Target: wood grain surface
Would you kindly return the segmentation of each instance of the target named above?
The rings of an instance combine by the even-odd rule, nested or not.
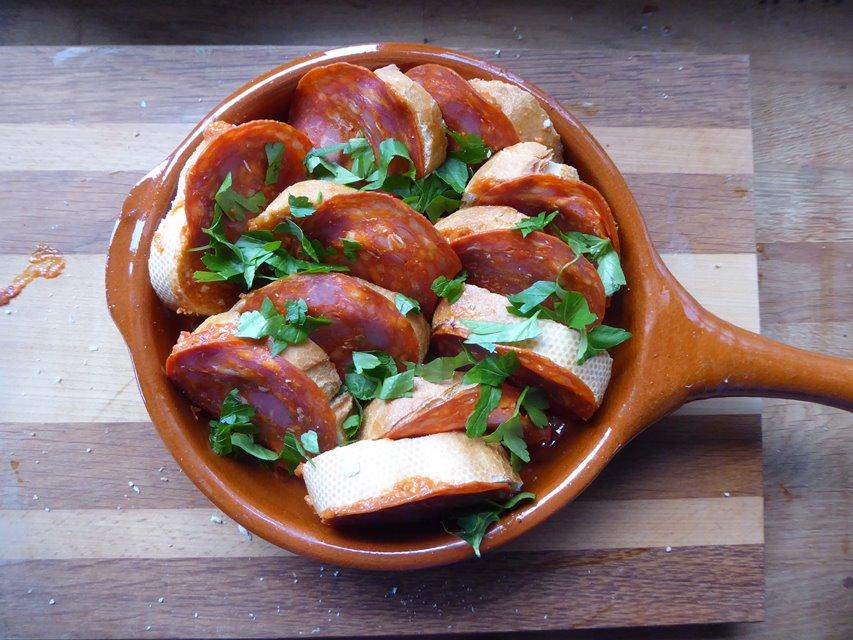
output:
[[[759,239],[768,242],[834,242],[851,240],[850,226],[836,212],[849,205],[849,171],[829,166],[803,168],[771,164],[778,146],[764,144],[769,138],[784,140],[785,128],[797,120],[786,117],[786,107],[804,98],[821,102],[824,111],[838,104],[832,77],[813,73],[814,66],[831,66],[844,55],[810,57],[793,76],[784,65],[812,39],[815,19],[798,17],[803,29],[800,39],[784,40],[785,48],[777,58],[774,52],[772,73],[764,66],[770,57],[762,55],[762,66],[758,83],[754,54],[752,105],[758,109],[755,128],[759,144],[755,151],[758,170],[754,194],[750,174],[651,173],[640,163],[637,175],[628,175],[659,248],[666,253],[751,253],[755,249],[751,203],[756,198],[760,214],[769,202],[782,218],[765,216],[759,218]],[[500,46],[535,43],[539,46],[567,46],[567,40],[550,36],[567,28],[575,16],[550,4],[525,3],[523,23],[499,2],[485,10],[455,2],[453,14],[459,25],[470,25],[463,37],[443,19],[440,10],[427,8],[420,14],[397,11],[383,3],[373,8],[368,21],[358,8],[331,2],[334,19],[320,19],[299,5],[285,20],[266,20],[279,9],[264,7],[265,21],[258,21],[250,5],[238,16],[239,23],[225,22],[223,12],[210,11],[202,20],[185,18],[180,9],[164,7],[162,11],[140,15],[138,8],[116,3],[93,2],[88,13],[53,12],[49,17],[10,5],[0,11],[0,34],[10,43],[10,36],[23,44],[35,42],[66,44],[97,42],[167,41],[186,42],[282,42],[341,43],[341,28],[355,41],[373,38],[372,25],[384,24],[383,38],[437,40],[442,44]],[[837,515],[846,495],[816,492],[817,485],[844,486],[845,452],[841,446],[845,426],[851,426],[840,412],[793,402],[774,401],[766,403],[765,438],[769,439],[764,453],[772,462],[765,486],[770,487],[776,533],[769,541],[769,567],[775,571],[770,593],[787,594],[776,602],[779,623],[746,627],[728,626],[702,630],[702,637],[735,634],[779,636],[761,629],[819,629],[839,632],[837,621],[845,619],[843,600],[826,610],[841,584],[838,573],[826,564],[828,545],[836,543],[837,525],[831,525],[824,536],[812,535],[803,515],[818,522],[839,521]],[[26,80],[17,96],[7,95],[2,100],[20,100],[6,109],[1,120],[7,124],[64,121],[100,109],[110,114],[107,123],[130,122],[191,123],[232,85],[201,81],[202,88],[215,96],[200,95],[196,76],[173,73],[175,60],[169,49],[108,49],[53,49],[39,59],[40,68],[11,64],[3,71],[5,77]],[[175,494],[178,506],[193,506],[187,495],[195,495],[203,508],[204,502],[175,468],[147,425],[96,423],[84,409],[83,423],[69,423],[69,416],[50,426],[65,427],[65,432],[54,433],[51,447],[44,447],[38,436],[16,440],[16,447],[40,457],[22,456],[16,471],[10,466],[10,479],[2,478],[3,509],[21,510],[32,496],[16,490],[12,482],[25,484],[36,478],[54,497],[67,497],[64,508],[70,511],[82,501],[92,500],[95,506],[111,501],[114,495],[127,492],[129,502],[152,496],[152,511],[169,504],[166,498]],[[713,414],[757,413],[761,403],[747,402],[694,405],[684,413],[708,413],[712,415],[673,418],[675,430],[658,425],[629,447],[617,463],[583,497],[596,505],[608,501],[680,501],[690,496],[662,494],[655,474],[673,474],[683,469],[690,478],[696,479],[697,495],[710,498],[718,491],[727,491],[734,496],[753,497],[761,493],[761,465],[758,417],[754,415],[719,417]],[[740,105],[725,90],[729,83],[728,72],[706,72],[701,82],[714,84],[710,92],[697,85],[697,99],[685,99],[692,90],[689,79],[663,95],[657,93],[653,75],[646,65],[645,55],[661,60],[657,54],[590,52],[568,71],[574,76],[568,83],[544,87],[558,95],[560,86],[571,88],[570,94],[558,96],[587,123],[600,128],[633,128],[637,127],[715,129],[749,127],[749,92],[740,91]],[[68,251],[96,257],[108,237],[114,204],[139,175],[132,171],[93,175],[80,171],[76,164],[53,171],[9,169],[1,173],[4,189],[0,190],[0,213],[9,223],[0,235],[0,253],[23,257],[35,242],[48,238]],[[135,573],[139,567],[112,564],[108,571],[100,561],[79,561],[64,567],[78,577],[58,580],[56,563],[73,561],[46,561],[12,562],[11,584],[19,585],[22,576],[41,576],[39,584],[49,588],[29,593],[43,596],[59,587],[75,602],[64,604],[70,608],[60,614],[66,629],[78,625],[83,617],[93,619],[85,635],[143,635],[141,631],[117,631],[113,626],[123,616],[98,599],[105,592],[87,593],[85,588],[91,581],[111,590],[113,603],[125,603],[140,599],[133,586],[145,585],[146,577],[170,575],[178,569],[174,559],[159,567],[152,565],[132,583],[122,572]],[[648,37],[660,35],[665,13],[653,4],[640,21],[636,6],[629,15],[608,3],[597,3],[601,9],[578,12],[570,46],[648,48]],[[825,292],[838,278],[838,269],[828,271],[829,280],[818,280],[812,302],[838,320],[817,323],[806,320],[791,323],[780,313],[777,322],[762,324],[777,337],[812,348],[837,352],[850,326],[843,313],[846,300],[829,299]],[[175,108],[174,114],[150,113],[139,115],[140,101],[151,92],[140,90],[152,69],[138,71],[128,59],[114,63],[109,85],[92,81],[102,71],[87,58],[86,66],[94,65],[89,72],[78,66],[75,73],[49,73],[57,53],[60,61],[89,54],[109,57],[127,51],[128,57],[143,60],[159,51],[171,59],[155,81],[174,88],[169,101]],[[698,30],[685,29],[665,45],[665,49],[742,52],[765,44],[760,35],[772,21],[762,19],[745,20],[743,8],[728,9],[737,28],[715,31],[711,20],[705,20]],[[144,634],[205,635],[265,635],[252,627],[258,622],[222,621],[223,607],[212,596],[204,610],[215,619],[200,626],[198,618],[180,620],[188,609],[171,603],[167,614],[158,618],[158,629],[150,629]],[[499,619],[492,627],[503,631],[595,626],[600,617],[618,619],[617,606],[601,600],[591,614],[564,612],[561,622],[553,623],[553,611],[539,623],[505,609],[484,614]],[[144,433],[153,441],[150,456],[138,451],[140,474],[148,484],[139,494],[126,490],[127,483],[115,479],[125,468],[114,457],[136,449],[136,440]],[[23,617],[33,617],[23,635],[44,635],[41,622],[49,607],[35,600],[21,609],[24,592],[0,591],[4,611],[16,606]],[[83,372],[100,352],[87,351],[101,342],[102,326],[92,328],[93,341],[63,361],[63,369],[73,368],[74,376]],[[736,64],[734,56],[671,56],[670,62],[677,67],[728,68]],[[288,623],[302,618],[289,618],[287,604],[274,613],[285,618],[277,623],[275,634],[327,632],[319,626],[309,628]],[[524,65],[537,65],[536,56],[503,49],[501,62],[532,78]],[[678,624],[682,622],[652,606],[643,620],[637,618],[611,624]],[[832,138],[833,126],[825,126],[817,136],[807,137],[813,149],[839,147]],[[542,589],[525,601],[523,608],[542,600],[542,593],[566,594],[565,585],[546,581]],[[46,214],[35,218],[19,205],[35,189],[42,195],[38,208]],[[490,628],[449,622],[450,628],[432,624],[422,628],[431,632],[477,630],[486,632]],[[621,82],[622,97],[630,90],[637,96],[631,106],[607,93],[609,83]],[[798,135],[785,157],[808,161],[809,152]],[[1,427],[4,438],[33,432],[15,419]],[[99,373],[90,374],[81,389],[110,381],[110,368],[106,367]],[[32,472],[53,458],[42,451],[58,454],[51,472],[17,475],[26,463]],[[844,264],[845,251],[837,244],[823,255],[828,264]],[[543,577],[520,573],[521,569],[504,565],[504,570],[519,575],[520,585],[540,584]],[[425,592],[432,596],[437,590],[425,580],[423,586],[409,590],[408,597],[418,604]],[[401,590],[388,588],[387,597],[418,615],[419,631],[425,611],[393,598]],[[209,65],[220,78],[232,74],[231,62],[219,59]],[[582,566],[603,572],[609,561],[596,564],[598,556],[585,551]],[[77,320],[69,310],[67,317],[57,312],[53,320],[60,336],[69,329],[59,323]],[[654,632],[655,637],[693,637],[694,632],[671,629]],[[467,589],[447,593],[458,600],[460,616],[469,600]],[[647,585],[634,568],[616,564],[616,575],[626,570],[637,584]],[[620,42],[600,37],[599,33],[633,32]],[[255,50],[260,70],[276,62],[264,61],[270,50]],[[784,273],[789,253],[780,252],[773,268]],[[65,91],[61,103],[44,99],[44,92]],[[84,458],[99,451],[109,459],[93,465]],[[517,33],[510,26],[521,22],[526,42],[514,42]],[[814,426],[832,423],[842,431],[814,432]],[[149,460],[159,458],[167,475],[151,469]],[[568,57],[560,51],[538,55],[565,61]],[[832,448],[838,453],[828,459],[816,452]],[[72,225],[65,215],[86,210],[86,216],[76,216]],[[116,398],[105,396],[98,403],[113,407]],[[202,53],[209,59],[222,49],[205,48]],[[836,19],[828,34],[835,38],[841,21]],[[166,606],[152,597],[148,601],[149,609]],[[96,439],[103,439],[104,444],[83,455]],[[716,441],[715,447],[705,447],[703,433]],[[51,398],[51,386],[42,384],[43,398]],[[176,478],[183,480],[184,494],[174,489]],[[143,621],[132,606],[133,625]],[[619,578],[611,574],[615,600]],[[5,49],[5,54],[14,55],[28,50]],[[767,246],[759,256],[758,268],[762,268]],[[751,439],[759,448],[757,456],[747,443]],[[666,576],[681,585],[679,576],[672,572]],[[596,28],[579,29],[582,19]],[[815,611],[815,615],[796,615],[793,611]],[[699,615],[691,621],[720,619]],[[119,439],[109,449],[106,443],[118,435]],[[100,116],[90,116],[87,121],[98,124]],[[354,611],[351,602],[339,614]],[[631,637],[646,637],[645,632],[629,633]],[[769,75],[779,75],[774,89]],[[54,377],[44,380],[62,386],[68,378],[57,384]],[[27,101],[19,96],[33,88]],[[204,571],[200,564],[186,573]],[[8,371],[19,372],[10,368],[0,373],[3,382]],[[244,72],[241,64],[236,64],[236,75]],[[790,446],[798,453],[781,454]],[[62,339],[53,332],[52,340],[58,344]],[[784,310],[784,300],[780,297],[777,308]],[[235,83],[254,74],[251,69]],[[747,60],[741,56],[738,61],[745,69]],[[4,410],[11,396],[2,397]],[[737,33],[749,35],[738,43]],[[55,619],[49,628],[58,629],[59,622]],[[664,438],[678,432],[683,438]],[[639,30],[640,22],[653,28]],[[88,84],[80,78],[91,73]],[[0,613],[0,629],[6,620]],[[377,633],[396,633],[381,628]],[[683,548],[675,546],[669,556]],[[249,582],[237,581],[241,589]],[[783,100],[770,101],[770,94]],[[108,419],[109,409],[99,419]],[[728,188],[739,198],[729,197]],[[791,473],[799,480],[791,484]],[[768,287],[762,282],[762,296]],[[744,601],[746,609],[755,604]],[[842,557],[848,552],[844,542]],[[800,608],[790,609],[792,601]],[[799,637],[818,637],[807,633]],[[251,596],[259,597],[253,588]]]
[[[9,463],[0,469],[2,561],[3,591],[4,635],[135,637],[397,634],[418,630],[435,633],[755,620],[763,613],[763,510],[758,405],[717,401],[704,410],[668,418],[626,451],[583,498],[533,534],[478,563],[401,576],[322,567],[243,534],[207,502],[180,473],[153,431],[134,385],[126,352],[106,312],[102,290],[104,241],[126,189],[181,139],[195,120],[233,88],[268,67],[307,50],[303,48],[118,48],[5,50],[9,79],[27,88],[0,98],[9,121],[0,122],[0,189],[8,218],[0,258],[0,280],[12,278],[36,240],[51,243],[67,252],[68,270],[58,281],[37,283],[16,300],[2,317],[0,373],[4,417],[0,432]],[[697,298],[716,313],[750,330],[759,330],[757,273],[749,195],[753,169],[747,93],[748,64],[744,58],[658,54],[637,56],[528,52],[502,61],[568,103],[584,95],[585,121],[632,181],[667,265]],[[552,596],[511,610],[497,597],[502,583],[518,585],[519,593],[573,593],[569,603]],[[654,111],[635,118],[636,108],[619,98],[632,88],[673,93]],[[47,214],[36,217],[13,206],[35,188],[48,194]],[[146,591],[124,599],[120,619],[111,594],[140,589]],[[603,76],[614,78],[591,92],[578,89]],[[599,119],[586,104],[610,105]],[[574,60],[571,74],[562,69],[567,56]]]

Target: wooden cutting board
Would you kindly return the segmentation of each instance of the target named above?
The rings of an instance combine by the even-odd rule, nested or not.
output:
[[[185,478],[160,441],[138,396],[126,351],[109,318],[103,294],[104,251],[127,189],[163,158],[216,102],[251,77],[309,49],[297,47],[0,48],[0,284],[22,269],[37,242],[46,242],[67,254],[68,268],[60,279],[36,282],[0,313],[0,637],[354,636],[526,630],[761,620],[763,611],[763,518],[760,400],[708,401],[687,406],[634,441],[580,499],[530,535],[485,558],[452,567],[405,574],[375,573],[325,566],[282,551],[236,528]],[[675,274],[702,303],[726,319],[752,330],[759,330],[757,274],[751,196],[753,168],[747,57],[564,51],[474,51],[513,70],[555,95],[593,131],[625,174],[644,213],[656,245]]]

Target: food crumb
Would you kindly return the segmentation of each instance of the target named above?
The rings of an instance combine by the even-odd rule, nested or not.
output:
[[[161,476],[160,479],[163,482],[168,482],[168,478],[163,476]]]
[[[50,508],[49,507],[45,507],[44,510],[46,512],[50,512]]]
[[[501,53],[501,49],[496,49],[495,52],[495,56],[500,56]]]
[[[135,484],[131,487],[134,492],[138,494],[142,492],[141,491],[140,488],[136,485]]]
[[[56,604],[56,600],[54,598],[50,598],[48,602],[49,605],[54,605]]]
[[[91,447],[87,447],[85,451],[86,453],[90,453],[92,452],[92,448]]]
[[[36,494],[34,494],[32,500],[36,501],[39,500],[39,496]]]
[[[60,376],[56,376],[54,379],[55,383],[59,384],[60,383],[62,382],[62,377]]]
[[[165,598],[161,596],[157,600],[157,602],[161,604],[164,603],[165,599]]]
[[[198,618],[199,616],[198,612],[195,612],[193,616],[194,618]]]
[[[99,346],[95,345],[91,345],[87,348],[91,352],[96,352],[99,350]]]
[[[672,547],[671,546],[666,546],[665,551],[665,552],[670,553],[672,551]]]
[[[245,527],[241,525],[237,525],[238,530],[247,540],[251,541],[252,539],[252,534]]]
[[[223,521],[221,517],[214,515],[210,516],[210,521],[217,524],[223,524]]]
[[[723,494],[724,497],[731,497],[731,493],[727,491],[724,491]]]
[[[145,108],[147,107],[147,103],[145,100],[141,100],[139,104],[140,104],[140,107]]]
[[[147,625],[145,628],[146,631],[150,631],[152,627],[150,626],[152,625]]]
[[[248,615],[250,619],[254,621],[256,620],[256,616],[255,614],[250,612]]]
[[[394,586],[390,588],[388,592],[388,595],[392,595],[390,596],[396,595],[398,588],[397,586]]]

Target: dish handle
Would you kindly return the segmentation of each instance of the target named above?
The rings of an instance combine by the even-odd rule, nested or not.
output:
[[[694,335],[692,367],[685,372],[688,382],[687,400],[729,396],[753,396],[786,398],[810,401],[840,408],[849,411],[853,410],[853,359],[821,354],[793,347],[740,328],[715,316],[694,302],[690,321],[698,331]]]

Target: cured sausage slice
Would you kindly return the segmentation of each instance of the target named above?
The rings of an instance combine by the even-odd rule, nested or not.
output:
[[[332,322],[311,332],[311,339],[325,351],[342,377],[351,363],[353,351],[379,350],[390,354],[402,368],[405,362],[421,362],[428,346],[429,328],[422,316],[414,311],[404,316],[396,307],[394,293],[355,277],[339,273],[322,273],[318,274],[296,274],[272,283],[247,295],[234,307],[234,311],[243,312],[259,309],[267,297],[283,314],[287,300],[303,299],[307,303],[309,315],[323,316]]]
[[[337,525],[372,524],[424,519],[439,512],[472,504],[488,499],[504,499],[521,488],[521,480],[513,470],[502,447],[471,438],[462,433],[440,433],[417,438],[365,440],[331,450],[313,458],[313,463],[300,466],[308,492],[307,501],[325,523]]]
[[[306,235],[332,250],[326,262],[348,265],[351,274],[369,281],[391,291],[401,293],[418,301],[424,315],[430,318],[438,299],[430,288],[436,277],[443,275],[451,279],[461,270],[460,260],[427,219],[393,196],[374,192],[359,192],[334,197],[323,201],[311,216],[296,220]],[[358,243],[354,260],[352,251],[344,252],[344,239]]]
[[[223,133],[214,139],[189,170],[186,179],[185,205],[188,227],[193,239],[192,246],[205,245],[208,239],[201,230],[210,226],[214,216],[215,197],[227,176],[231,175],[231,188],[245,198],[259,192],[265,197],[262,205],[256,213],[243,212],[243,219],[234,220],[224,215],[223,226],[228,239],[234,242],[246,228],[248,221],[288,186],[305,179],[306,175],[303,160],[311,145],[307,137],[289,124],[270,120],[256,120],[238,126]],[[273,183],[265,183],[270,163],[265,145],[276,143],[283,144],[280,160],[280,168]]]
[[[265,200],[255,199],[259,206],[274,198],[285,186],[304,179],[305,173],[302,161],[311,144],[304,135],[284,123],[264,120],[249,122],[236,127],[224,122],[214,122],[205,130],[204,139],[188,161],[181,173],[177,192],[170,211],[161,222],[153,239],[149,259],[149,273],[152,285],[160,299],[172,310],[193,315],[210,315],[224,311],[237,299],[238,287],[222,282],[199,282],[194,279],[195,270],[204,270],[201,252],[190,252],[192,248],[206,245],[208,240],[202,229],[210,226],[214,215],[215,197],[230,172],[233,192],[247,199],[259,192]],[[240,209],[244,220],[232,220],[225,216],[222,223],[227,236],[233,241],[246,229],[253,212]],[[280,167],[273,184],[265,184],[270,164],[265,146],[281,144]]]
[[[253,421],[259,429],[255,440],[275,452],[281,449],[285,433],[289,431],[297,435],[313,429],[317,433],[321,451],[333,448],[338,442],[337,420],[329,402],[329,395],[317,383],[323,360],[331,367],[321,349],[311,342],[290,347],[274,358],[268,345],[233,337],[233,320],[237,316],[229,313],[231,320],[193,333],[183,333],[166,362],[166,374],[194,403],[213,415],[218,416],[223,401],[229,392],[236,388],[241,398],[257,410]]]
[[[578,180],[567,179],[552,175],[537,174],[523,176],[500,183],[486,190],[475,202],[479,205],[499,205],[508,206],[529,215],[536,215],[541,212],[559,211],[553,223],[564,232],[576,231],[603,238],[609,238],[618,253],[619,243],[616,224],[606,200],[594,187]]]
[[[551,320],[539,320],[538,325],[542,332],[538,337],[520,343],[496,345],[496,353],[501,354],[511,350],[516,353],[519,365],[509,378],[519,387],[530,385],[541,388],[548,397],[552,408],[558,412],[566,412],[584,419],[590,418],[600,404],[610,378],[612,360],[607,353],[596,355],[579,366],[576,362],[580,347],[580,333]],[[433,321],[433,348],[443,355],[455,355],[470,334],[470,329],[463,324],[463,320],[513,324],[526,321],[507,312],[507,298],[466,283],[460,298],[452,305],[443,300],[437,308]]]
[[[392,138],[402,142],[407,148],[420,178],[425,173],[425,158],[417,120],[410,106],[391,91],[382,79],[366,68],[342,62],[312,69],[301,78],[293,95],[290,107],[289,121],[308,136],[315,147],[323,147],[347,141],[362,134],[368,139],[379,159],[379,145],[384,139]]]
[[[494,151],[518,143],[520,139],[510,119],[494,104],[483,98],[464,78],[454,71],[441,65],[425,64],[411,68],[406,74],[425,89],[437,102],[447,125],[452,130],[467,134],[477,135]]]
[[[439,221],[436,227],[459,257],[468,276],[466,282],[502,295],[518,293],[540,280],[557,281],[564,289],[581,293],[587,300],[590,310],[597,318],[589,327],[596,326],[602,322],[606,306],[606,298],[602,282],[594,266],[583,256],[577,256],[567,244],[555,237],[538,231],[531,232],[525,238],[516,226],[527,217],[506,206],[478,206],[462,209]],[[553,302],[549,300],[547,305],[553,308]]]
[[[475,384],[464,384],[462,374],[456,374],[450,379],[435,383],[416,376],[411,396],[390,400],[373,400],[365,407],[360,434],[361,439],[375,439],[386,438],[395,439],[415,437],[451,431],[464,431],[467,419],[474,410],[479,394],[479,386]],[[513,415],[519,395],[518,388],[503,384],[500,404],[489,414],[487,426],[490,432]],[[547,428],[538,428],[522,415],[525,441],[529,444],[543,444],[550,439],[551,431]]]

